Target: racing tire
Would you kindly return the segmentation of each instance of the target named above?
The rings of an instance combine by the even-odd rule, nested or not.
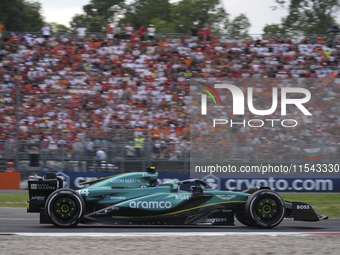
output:
[[[264,228],[269,229],[279,225],[282,221],[285,215],[285,203],[281,196],[274,191],[265,189],[266,190],[261,190],[257,191],[250,196],[246,202],[245,207],[245,212],[247,220],[254,226],[260,228]]]
[[[246,226],[254,226],[247,218],[244,212],[235,212],[235,216],[238,221],[242,224]]]
[[[85,211],[85,203],[81,196],[78,193],[71,189],[62,188],[55,191],[49,196],[45,204],[45,211],[47,218],[49,218],[53,224],[58,227],[63,227],[67,228],[74,227],[81,221],[84,215]]]

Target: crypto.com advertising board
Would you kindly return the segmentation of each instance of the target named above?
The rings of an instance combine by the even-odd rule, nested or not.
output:
[[[190,153],[190,177],[201,177],[208,174],[212,174],[219,177],[228,178],[231,174],[245,177],[251,175],[274,176],[278,174],[289,175],[290,179],[297,175],[319,175],[330,174],[336,177],[340,175],[340,119],[339,115],[340,103],[337,96],[340,91],[340,79],[332,78],[304,79],[274,79],[266,78],[217,80],[213,77],[205,79],[192,79],[190,86],[190,128],[191,134]]]
[[[340,178],[335,178],[338,176],[332,175],[324,175],[320,176],[316,175],[296,175],[292,176],[278,175],[274,177],[265,177],[261,175],[249,175],[245,176],[235,175],[229,175],[228,178],[220,178],[216,175],[208,174],[202,177],[202,180],[209,184],[213,189],[220,190],[224,190],[241,191],[252,186],[269,186],[272,190],[280,192],[314,192],[312,193],[321,192],[340,192]],[[85,188],[90,185],[81,183],[109,176],[108,173],[84,172],[55,172],[59,178],[63,179],[63,186],[66,188],[70,188],[76,190]],[[172,181],[176,182],[190,178],[189,174],[164,174],[160,173],[157,180],[158,184],[162,184],[165,182]],[[189,191],[192,184],[187,184],[185,185],[181,185],[180,189]],[[41,172],[39,176],[46,176],[46,172]]]

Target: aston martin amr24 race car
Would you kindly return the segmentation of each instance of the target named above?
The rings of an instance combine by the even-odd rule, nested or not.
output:
[[[90,186],[76,191],[63,187],[63,181],[53,173],[47,173],[45,178],[36,176],[28,181],[29,193],[29,200],[27,206],[27,212],[33,212],[40,213],[40,223],[54,224],[59,227],[74,227],[78,224],[96,223],[129,225],[133,224],[142,225],[234,225],[234,218],[244,225],[262,228],[272,228],[280,224],[284,217],[300,221],[317,221],[329,218],[316,213],[310,205],[305,203],[284,201],[280,195],[266,187],[252,187],[242,192],[224,191],[213,190],[208,184],[199,179],[191,179],[178,182],[167,182],[161,185],[157,185],[158,173],[152,167],[146,172],[127,173],[103,178],[83,183]],[[190,184],[190,191],[179,190],[180,185]]]

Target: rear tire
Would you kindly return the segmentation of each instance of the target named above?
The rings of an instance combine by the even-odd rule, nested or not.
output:
[[[74,227],[80,222],[84,215],[85,211],[85,205],[84,201],[80,195],[76,192],[71,189],[62,188],[64,189],[59,189],[53,192],[48,198],[45,204],[45,211],[46,215],[52,222],[55,226],[62,227]]]
[[[280,195],[273,191],[265,189],[266,190],[261,190],[257,191],[250,196],[247,201],[245,205],[245,213],[248,221],[253,225],[259,228],[268,228],[266,229],[272,228],[280,224],[284,218],[285,212],[285,205],[284,201]]]

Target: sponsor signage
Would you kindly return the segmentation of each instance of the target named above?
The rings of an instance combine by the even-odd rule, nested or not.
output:
[[[37,201],[45,200],[45,196],[32,196],[30,200],[39,200]]]
[[[273,190],[279,192],[340,192],[340,178],[322,178],[320,175],[320,178],[277,178],[273,177],[263,178],[252,178],[254,179],[246,178],[237,178],[223,179],[225,190],[230,190],[235,191],[242,190],[249,187],[254,186],[265,186],[269,187]]]
[[[32,184],[31,185],[31,189],[34,190],[55,190],[56,188],[56,186],[52,186],[47,183],[34,183]]]
[[[129,207],[131,208],[135,208],[152,209],[162,209],[166,208],[168,209],[172,207],[172,203],[169,201],[137,201],[132,201],[129,203]]]
[[[126,197],[120,196],[114,196],[106,195],[102,195],[104,199],[111,200],[122,200],[126,199]]]
[[[209,223],[216,223],[227,222],[227,218],[206,218],[206,222]]]
[[[201,178],[210,185],[213,189],[220,190],[242,191],[252,186],[266,186],[277,192],[340,192],[340,177],[336,175],[303,176],[299,175],[294,178],[294,175],[286,176],[264,176],[262,175],[258,177],[255,176],[244,178],[245,175],[231,175],[230,178],[220,178],[215,175],[208,175]],[[64,187],[75,189],[82,189],[89,186],[80,183],[105,177],[113,173],[97,173],[75,172],[56,172],[57,176],[64,180]],[[181,180],[190,179],[190,174],[159,174],[158,185],[168,181],[174,181],[176,182]],[[189,190],[190,185],[181,185],[181,190]],[[47,172],[41,172],[41,176],[45,176]],[[43,187],[38,187],[37,185],[36,189],[43,189]]]

